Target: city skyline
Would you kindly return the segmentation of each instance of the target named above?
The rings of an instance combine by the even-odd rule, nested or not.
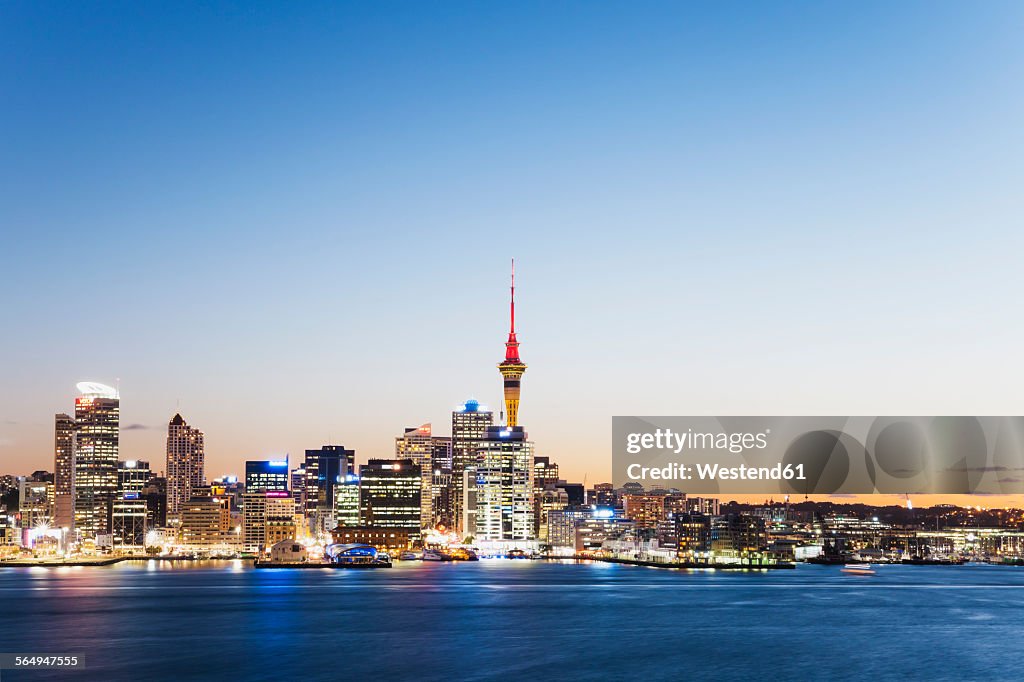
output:
[[[12,55],[0,83],[10,103],[0,114],[5,131],[0,198],[8,239],[0,256],[0,286],[5,292],[0,472],[52,469],[53,414],[70,411],[76,380],[119,383],[124,396],[120,456],[160,462],[165,423],[178,411],[205,433],[209,474],[236,473],[243,461],[341,442],[366,458],[391,456],[393,436],[413,424],[447,425],[449,412],[472,396],[498,414],[504,401],[494,366],[507,320],[508,256],[517,256],[517,334],[529,363],[521,416],[540,455],[555,459],[568,480],[609,480],[612,414],[1017,414],[1024,371],[1015,361],[1024,327],[1010,311],[1024,278],[1018,265],[1022,135],[1020,6],[1007,2],[972,8],[937,2],[812,8],[783,4],[751,9],[742,22],[725,7],[589,8],[585,19],[569,7],[459,8],[446,15],[414,6],[397,13],[370,7],[133,8],[130,21],[114,7],[6,5],[0,31]]]

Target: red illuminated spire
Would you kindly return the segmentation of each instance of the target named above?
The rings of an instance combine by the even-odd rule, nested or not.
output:
[[[520,362],[518,351],[518,343],[516,338],[515,327],[514,276],[514,257],[512,260],[511,281],[510,316],[510,330],[506,346],[506,361]]]

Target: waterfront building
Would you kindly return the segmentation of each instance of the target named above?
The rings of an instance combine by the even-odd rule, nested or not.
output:
[[[19,526],[24,529],[29,529],[52,525],[53,519],[53,503],[55,486],[49,476],[38,476],[34,475],[29,477],[18,477],[18,512],[20,519]]]
[[[168,511],[173,515],[179,514],[181,507],[193,497],[192,488],[205,485],[205,453],[204,434],[198,429],[188,425],[180,413],[176,413],[169,422],[166,443],[166,487]]]
[[[280,460],[250,460],[246,462],[245,487],[245,492],[288,492],[289,474],[287,458]]]
[[[407,529],[391,527],[363,526],[348,527],[344,526],[339,526],[332,531],[333,541],[338,544],[362,544],[369,545],[380,551],[392,552],[407,549],[412,546],[416,536],[409,533]]]
[[[636,529],[636,522],[631,519],[619,517],[608,514],[596,514],[590,518],[582,519],[575,524],[575,538],[574,547],[576,552],[596,552],[601,550],[606,542],[620,542],[630,537],[635,537]]]
[[[82,538],[95,538],[99,534],[109,535],[111,528],[111,506],[117,490],[117,466],[119,450],[119,394],[115,388],[92,382],[81,382],[77,386],[81,394],[75,402],[74,490],[74,528]]]
[[[58,528],[73,528],[74,522],[74,493],[73,489],[74,471],[74,461],[75,423],[73,418],[65,413],[57,413],[55,417],[54,464],[54,472],[53,525]]]
[[[147,526],[147,506],[139,491],[133,491],[125,492],[119,491],[112,504],[111,516],[112,544],[114,551],[122,553],[140,552],[144,549]]]
[[[453,482],[452,501],[452,516],[461,531],[469,535],[473,532],[466,524],[466,515],[465,500],[467,496],[467,479],[471,484],[475,483],[475,473],[468,477],[464,473],[476,467],[478,442],[486,435],[487,428],[494,424],[494,413],[480,405],[478,401],[471,399],[465,402],[461,408],[452,412],[452,478]]]
[[[711,524],[711,550],[716,560],[727,559],[749,560],[763,555],[768,543],[768,536],[764,519],[747,514],[728,514],[713,518]]]
[[[570,506],[564,508],[549,511],[547,519],[547,542],[556,552],[560,549],[562,554],[574,552],[575,548],[575,532],[577,523],[583,520],[593,518],[596,509],[588,506]]]
[[[527,435],[522,426],[491,426],[478,445],[478,464],[476,472],[476,538],[492,541],[518,541],[534,539],[535,521],[533,495],[533,443],[527,440]]]
[[[208,551],[235,546],[238,542],[238,535],[232,527],[229,499],[211,496],[196,496],[189,499],[182,508],[180,513],[181,523],[181,544],[190,551]]]
[[[535,493],[536,535],[537,539],[542,542],[548,542],[548,520],[551,512],[560,510],[569,506],[568,496],[563,488],[547,488]]]
[[[335,486],[335,497],[334,518],[337,526],[350,527],[358,526],[360,522],[360,484],[359,477],[354,474],[347,474],[343,482]]]
[[[360,521],[366,527],[405,529],[413,540],[419,539],[421,528],[421,516],[422,474],[419,466],[411,459],[372,459],[360,467],[359,479],[360,495]]]
[[[270,560],[275,563],[304,563],[308,561],[308,551],[304,546],[292,540],[283,540],[271,546],[270,551]]]
[[[305,460],[304,506],[300,507],[318,530],[325,530],[324,525],[326,518],[333,515],[336,487],[348,475],[354,473],[355,452],[340,445],[325,445],[318,449],[306,449]]]
[[[166,486],[166,477],[151,477],[141,490],[141,498],[146,502],[147,510],[147,528],[162,528],[168,526],[168,510]]]
[[[702,556],[706,557],[711,548],[711,517],[701,514],[682,514],[675,516],[671,520],[675,536],[675,547],[679,558],[685,560],[696,560]]]
[[[275,491],[258,490],[251,492],[247,491],[243,495],[243,547],[246,552],[261,552],[266,548],[278,542],[288,539],[294,540],[296,536],[295,509],[294,501],[287,491]]]
[[[396,437],[395,442],[395,459],[410,459],[421,473],[421,495],[420,524],[421,528],[429,528],[433,525],[432,492],[433,457],[436,438],[432,434],[432,426],[429,422],[418,427],[406,428],[402,436]]]

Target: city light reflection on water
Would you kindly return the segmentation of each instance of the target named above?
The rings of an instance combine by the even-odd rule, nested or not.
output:
[[[207,679],[214,671],[244,680],[281,679],[338,679],[342,667],[346,677],[441,679],[507,679],[511,676],[654,679],[742,679],[741,672],[756,669],[765,678],[844,679],[905,676],[935,679],[1015,679],[1024,661],[1018,634],[1024,626],[1024,568],[985,566],[942,567],[882,566],[872,578],[845,577],[836,567],[800,565],[796,570],[741,573],[673,571],[598,563],[507,561],[448,564],[399,561],[392,570],[255,570],[242,561],[135,563],[77,569],[0,568],[0,597],[7,613],[17,614],[18,626],[5,629],[6,651],[78,652],[86,656],[88,668],[80,674],[4,671],[4,681],[23,679]]]

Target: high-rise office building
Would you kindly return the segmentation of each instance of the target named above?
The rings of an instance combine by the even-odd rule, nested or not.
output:
[[[466,485],[467,480],[472,484],[475,480],[475,474],[466,479],[465,472],[469,469],[475,469],[477,462],[477,447],[479,442],[486,434],[487,428],[494,424],[494,414],[474,399],[470,399],[459,409],[452,412],[452,479],[453,483],[452,500],[452,516],[458,529],[466,533],[470,532],[465,523],[465,511]]]
[[[453,481],[452,470],[445,468],[435,468],[432,473],[432,527],[448,530],[454,528],[452,496],[453,490]]]
[[[347,474],[342,482],[335,486],[335,498],[334,517],[337,525],[353,527],[360,525],[359,477],[355,474]]]
[[[288,462],[287,458],[282,460],[252,460],[246,461],[245,487],[246,492],[288,492],[289,478]]]
[[[192,496],[192,488],[205,485],[205,457],[204,434],[196,428],[189,426],[180,414],[175,414],[169,422],[166,447],[167,504],[169,514],[178,515],[182,507]]]
[[[23,477],[18,477],[18,510],[21,528],[34,528],[41,525],[52,525],[52,517],[54,485],[47,477]]]
[[[111,510],[117,487],[117,466],[119,450],[119,396],[117,390],[106,385],[90,382],[81,382],[77,386],[81,394],[76,400],[75,413],[74,483],[74,528],[84,538],[94,538],[98,534],[109,534],[111,529]]]
[[[421,527],[421,514],[422,476],[420,467],[411,459],[372,459],[360,467],[359,479],[360,493],[360,518],[363,526],[375,528],[398,528],[407,530],[411,538],[419,538]]]
[[[130,460],[126,461],[119,461],[117,473],[118,481],[118,493],[131,492],[141,493],[143,489],[152,477],[152,473],[150,467],[149,462],[140,460]]]
[[[112,545],[115,551],[124,552],[137,552],[143,550],[147,526],[147,504],[138,491],[132,492],[118,492],[112,504],[111,521]]]
[[[510,307],[510,330],[506,344],[506,352],[505,359],[497,366],[503,378],[506,426],[516,427],[518,423],[518,413],[520,402],[520,389],[521,379],[528,366],[520,360],[518,348],[519,344],[517,340],[515,329],[514,274],[514,260],[512,261],[512,271]]]
[[[432,466],[434,470],[443,469],[452,469],[453,460],[452,439],[449,437],[433,436],[432,441]]]
[[[395,444],[395,459],[411,459],[421,473],[421,505],[420,528],[429,528],[433,525],[432,494],[433,456],[435,444],[431,424],[427,423],[415,428],[406,428],[402,436],[396,437]]]
[[[75,423],[73,418],[65,413],[57,413],[55,417],[54,470],[54,526],[58,528],[72,528],[74,524],[74,495],[73,491],[74,471],[74,461]]]
[[[237,544],[237,539],[231,526],[230,500],[215,496],[192,496],[183,506],[180,511],[182,544],[191,550],[210,550],[223,547],[232,547]]]
[[[312,518],[319,514],[324,515],[332,513],[335,500],[335,488],[349,474],[354,473],[354,464],[355,452],[340,445],[325,445],[315,450],[306,450],[304,467],[305,471],[305,514]]]
[[[295,539],[296,531],[294,519],[295,509],[294,500],[286,490],[260,490],[251,492],[247,491],[243,495],[243,546],[245,551],[258,552],[270,547],[283,539]]]
[[[529,540],[535,538],[535,514],[533,496],[533,443],[527,440],[527,435],[523,427],[491,426],[478,446],[478,463],[476,479],[476,537],[488,540],[503,541]]]
[[[292,497],[295,503],[295,508],[301,510],[306,509],[306,477],[307,473],[304,466],[300,466],[292,469],[290,475],[290,489]]]

